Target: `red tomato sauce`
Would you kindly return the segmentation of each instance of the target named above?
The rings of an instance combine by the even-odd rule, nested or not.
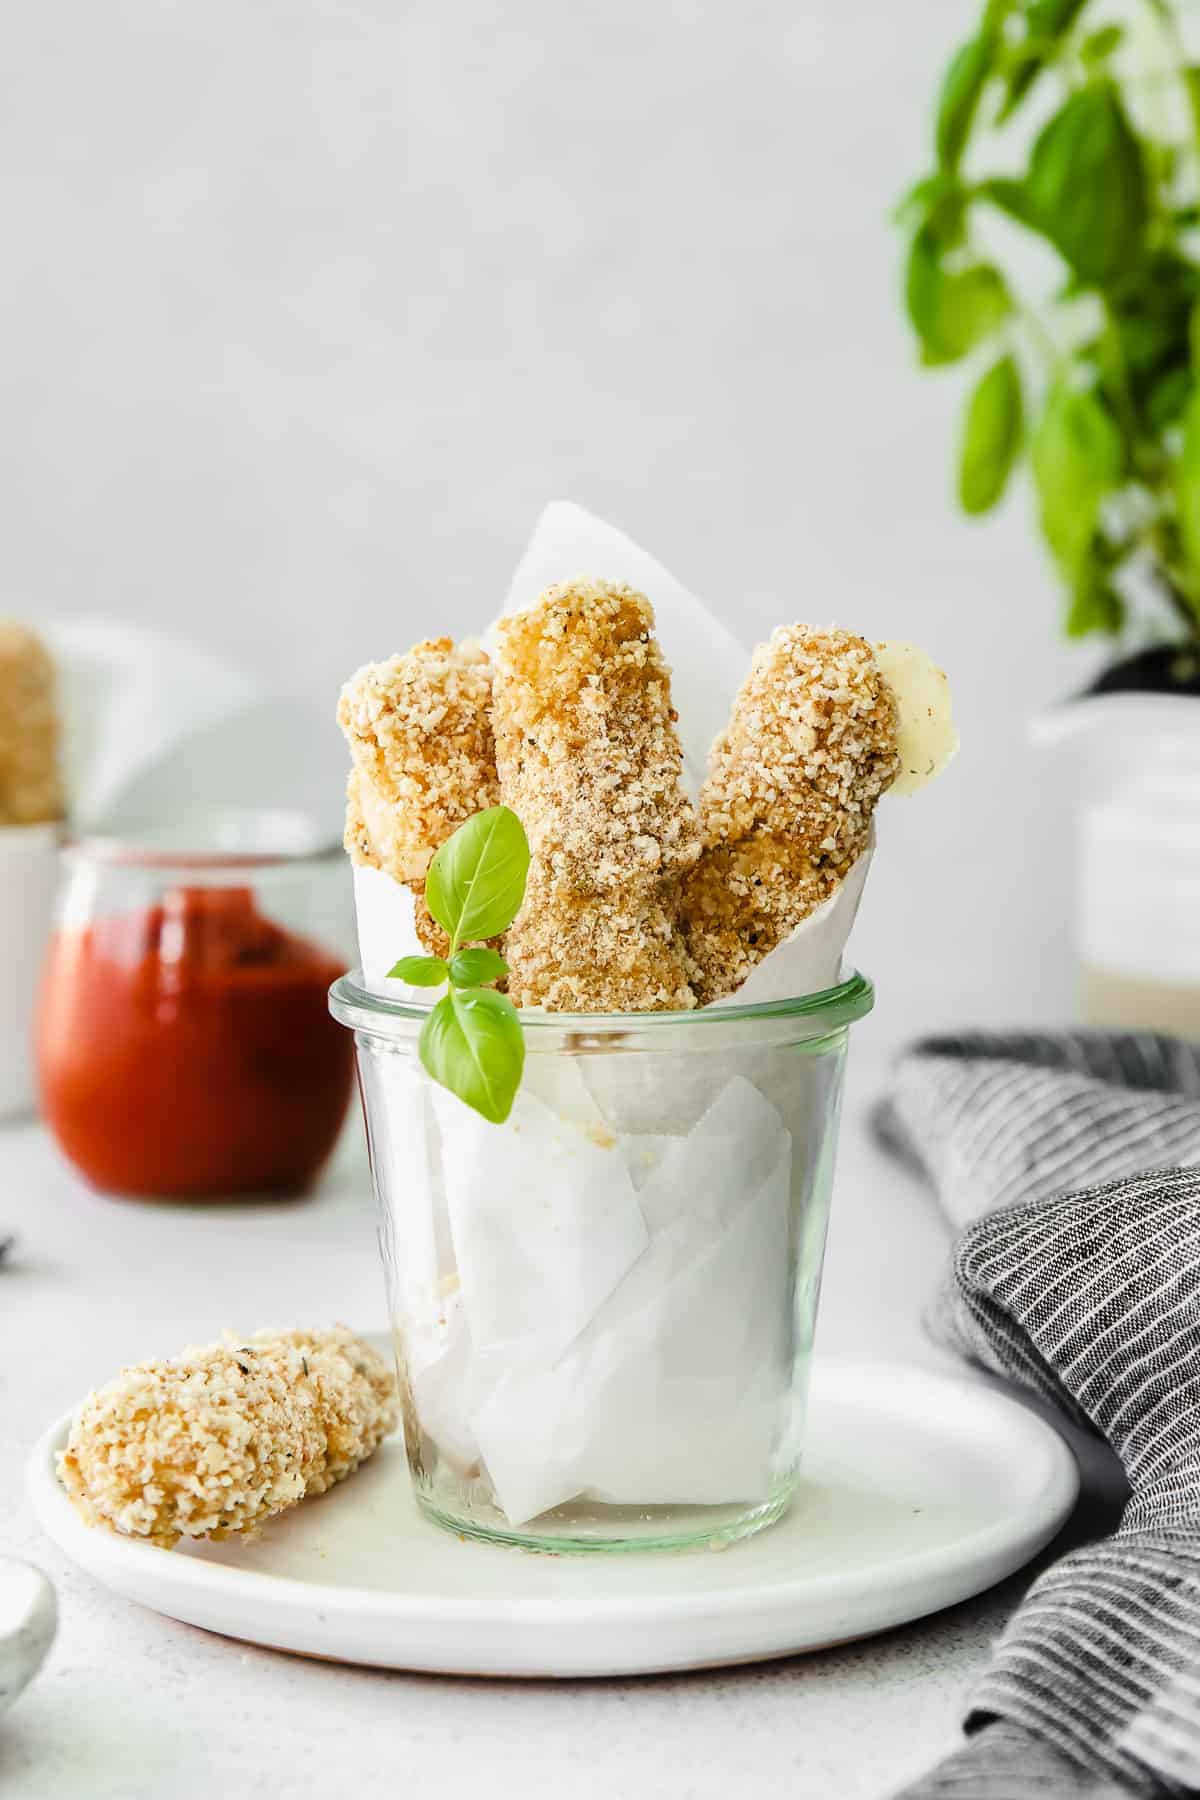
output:
[[[345,966],[325,948],[281,929],[260,914],[250,888],[178,888],[145,912],[98,918],[82,929],[62,928],[52,940],[43,986],[36,1051],[44,1116],[65,1155],[91,1184],[104,1191],[139,1196],[206,1198],[299,1192],[308,1186],[334,1146],[353,1087],[353,1037],[327,1013],[327,988]]]

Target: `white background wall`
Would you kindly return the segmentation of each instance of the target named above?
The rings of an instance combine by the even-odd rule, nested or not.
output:
[[[965,746],[953,773],[925,798],[889,806],[855,950],[881,987],[876,1044],[946,1021],[1046,1017],[1070,1004],[1064,941],[1069,860],[1062,786],[1022,743],[1025,717],[1086,672],[1055,640],[1056,594],[1020,495],[997,522],[971,526],[954,516],[949,466],[961,378],[921,376],[899,316],[891,202],[923,164],[936,73],[974,8],[937,0],[881,5],[560,0],[68,0],[7,9],[5,119],[0,137],[3,611],[110,611],[182,630],[281,681],[335,687],[351,667],[437,629],[475,630],[492,614],[537,509],[551,496],[579,499],[638,537],[752,639],[783,618],[805,617],[925,642],[952,673]]]

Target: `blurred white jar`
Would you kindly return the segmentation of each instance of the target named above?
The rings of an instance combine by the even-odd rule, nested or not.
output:
[[[1080,1008],[1085,1023],[1106,1027],[1156,1030],[1200,1039],[1200,699],[1182,696],[1115,693],[1080,699],[1037,723],[1034,738],[1044,744],[1059,745],[1076,758],[1077,829],[1076,936],[1080,968]]]
[[[0,827],[0,1118],[29,1112],[34,1106],[33,1022],[40,971],[50,931],[58,868],[60,828],[57,823]]]

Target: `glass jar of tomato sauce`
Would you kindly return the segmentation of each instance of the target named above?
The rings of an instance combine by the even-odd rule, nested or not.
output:
[[[145,1197],[215,1198],[293,1194],[308,1187],[335,1145],[353,1088],[353,1052],[347,1035],[328,1014],[326,992],[349,960],[325,938],[338,909],[331,885],[346,881],[343,854],[279,847],[279,831],[225,834],[226,839],[255,847],[179,850],[141,841],[83,840],[66,846],[57,920],[43,973],[36,1046],[42,1114],[65,1155],[90,1184],[104,1192]]]

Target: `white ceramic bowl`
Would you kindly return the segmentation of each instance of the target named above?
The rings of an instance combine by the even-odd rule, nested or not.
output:
[[[38,979],[51,926],[57,876],[60,832],[56,824],[0,827],[0,1119],[32,1110],[36,1096],[32,1038]]]
[[[13,1559],[0,1558],[0,1715],[14,1702],[41,1666],[56,1633],[57,1608],[54,1590],[45,1576],[33,1566]]]

